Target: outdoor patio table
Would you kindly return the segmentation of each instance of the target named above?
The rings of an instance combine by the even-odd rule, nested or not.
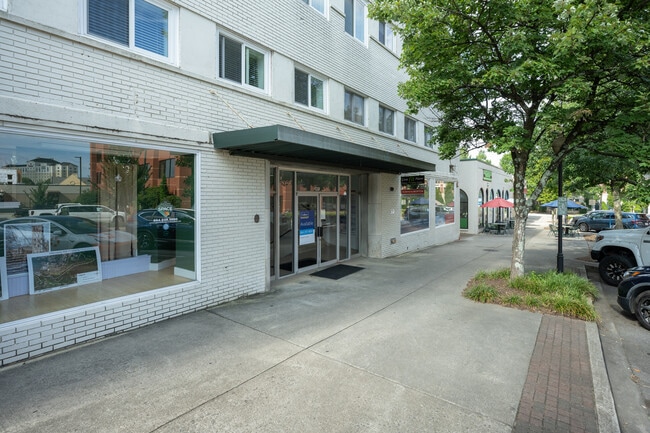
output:
[[[495,225],[497,228],[497,234],[506,234],[506,231],[507,223],[503,222],[496,222]]]

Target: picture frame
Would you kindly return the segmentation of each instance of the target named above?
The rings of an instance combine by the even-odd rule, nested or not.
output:
[[[0,257],[0,301],[3,300],[8,299],[9,295],[7,276],[6,260],[5,257]]]
[[[36,223],[29,223],[7,224],[4,227],[4,246],[5,268],[8,275],[13,275],[27,273],[28,271],[27,255],[34,253],[48,253],[51,249],[51,234],[49,222],[40,222]]]
[[[44,253],[27,254],[29,276],[29,291],[31,295],[102,281],[102,270],[99,250],[97,246]]]

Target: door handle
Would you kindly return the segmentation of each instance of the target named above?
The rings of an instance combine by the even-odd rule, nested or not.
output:
[[[317,229],[317,237],[322,237],[323,235],[323,227],[321,226],[320,225]]]

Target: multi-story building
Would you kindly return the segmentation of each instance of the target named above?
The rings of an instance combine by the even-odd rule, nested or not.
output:
[[[76,164],[95,193],[97,209],[89,209],[101,222],[95,243],[76,233],[63,242],[55,219],[11,219],[0,223],[6,254],[2,259],[0,302],[0,361],[3,365],[269,289],[275,280],[326,266],[360,255],[381,258],[453,241],[459,237],[457,180],[449,161],[441,162],[429,139],[433,122],[425,113],[407,114],[407,104],[397,95],[397,84],[407,78],[398,68],[400,42],[389,25],[368,19],[364,0],[288,0],[259,2],[175,0],[32,0],[0,0],[0,160],[22,165],[44,156]],[[51,264],[84,262],[55,276]],[[13,302],[24,296],[33,297],[33,302]]]

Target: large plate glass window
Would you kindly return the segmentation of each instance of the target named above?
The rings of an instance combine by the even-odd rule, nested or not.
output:
[[[86,7],[86,30],[88,34],[154,57],[164,59],[171,62],[175,61],[178,8],[157,0],[87,0]]]
[[[0,189],[3,205],[0,209],[0,257],[4,257],[8,264],[0,269],[7,282],[3,287],[14,319],[109,299],[196,280],[197,216],[195,212],[195,155],[182,151],[134,145],[126,146],[80,137],[18,133],[8,130],[0,130],[0,177],[3,181]],[[46,296],[48,301],[42,301],[45,310],[31,311],[32,302],[13,299],[29,296]],[[84,297],[77,297],[71,290],[83,290]]]
[[[295,102],[303,105],[322,110],[324,109],[324,101],[325,89],[324,80],[318,78],[309,73],[296,69],[295,68],[294,82]]]
[[[455,220],[454,210],[455,190],[455,183],[452,182],[436,181],[435,196],[436,201],[435,214],[435,225],[440,226],[448,224],[453,224]]]
[[[430,208],[428,182],[424,175],[415,175],[411,176],[401,176],[401,233],[403,234],[425,229],[429,229],[429,220]]]
[[[360,0],[345,0],[345,31],[360,41],[365,43],[366,39],[366,6],[364,2]]]
[[[266,89],[267,54],[262,50],[251,46],[243,42],[222,34],[219,36],[218,71],[218,77],[229,80],[239,84],[251,86],[262,90]]]
[[[365,108],[365,101],[363,97],[357,94],[350,91],[346,90],[344,100],[344,118],[352,122],[362,125],[364,125],[365,120],[365,116],[364,112]]]

